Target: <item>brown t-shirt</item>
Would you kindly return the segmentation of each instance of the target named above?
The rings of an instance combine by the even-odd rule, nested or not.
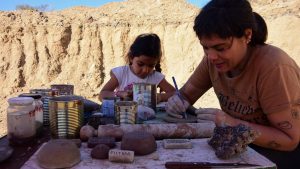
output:
[[[229,78],[225,73],[219,73],[211,63],[209,62],[207,57],[204,57],[200,64],[190,78],[189,81],[192,85],[200,88],[203,93],[199,93],[198,96],[202,96],[204,92],[213,87],[219,101],[221,109],[234,117],[251,122],[268,125],[269,123],[266,117],[266,114],[274,113],[283,111],[296,112],[300,112],[300,70],[294,60],[288,56],[285,52],[280,49],[270,45],[264,45],[255,47],[245,68],[237,77]]]

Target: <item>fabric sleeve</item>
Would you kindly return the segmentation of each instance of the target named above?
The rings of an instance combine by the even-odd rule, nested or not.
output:
[[[188,80],[180,90],[186,99],[187,98],[190,103],[190,104],[194,104],[208,89],[212,87],[212,84],[210,78],[209,63],[207,57],[204,57],[196,69],[189,78]]]
[[[198,94],[200,98],[207,90],[208,90],[212,87],[211,76],[210,77],[209,66],[210,68],[209,62],[207,57],[203,57],[203,59],[202,60],[188,80],[188,82],[187,83],[199,89]]]
[[[122,84],[122,77],[123,71],[121,70],[124,70],[120,67],[116,67],[112,69],[111,68],[111,73],[114,74],[118,81],[119,85]]]
[[[154,77],[155,81],[155,84],[158,85],[165,77],[162,73],[155,71],[155,75],[154,73],[155,79]]]
[[[283,111],[289,109],[289,110],[296,106],[296,107],[300,107],[300,87],[299,74],[298,69],[290,65],[279,65],[270,71],[265,73],[259,81],[258,89],[259,91],[259,100],[261,104],[263,111],[267,114]]]

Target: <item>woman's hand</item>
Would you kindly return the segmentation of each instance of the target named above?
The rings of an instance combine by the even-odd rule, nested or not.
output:
[[[224,126],[226,125],[231,126],[235,126],[235,118],[234,118],[227,114],[223,111],[219,109],[215,108],[200,108],[195,111],[196,115],[197,113],[198,122],[205,121],[213,121],[218,126]]]
[[[182,112],[186,112],[186,111],[190,104],[185,100],[184,99],[180,99],[180,97],[176,94],[174,95],[168,99],[168,101],[166,105],[166,111],[168,114],[169,115],[173,117],[179,118],[183,118]]]

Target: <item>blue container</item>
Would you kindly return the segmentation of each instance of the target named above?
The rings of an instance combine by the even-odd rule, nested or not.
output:
[[[104,98],[102,102],[101,110],[103,114],[104,117],[115,117],[115,103],[121,100],[120,99],[119,97],[106,97],[108,98]]]

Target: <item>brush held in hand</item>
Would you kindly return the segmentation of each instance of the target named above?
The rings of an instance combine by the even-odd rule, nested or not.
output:
[[[174,75],[172,78],[176,91],[176,93],[182,101],[184,104],[183,98],[178,89],[178,88]],[[182,113],[184,118],[187,119],[187,117],[186,112],[184,112]]]

